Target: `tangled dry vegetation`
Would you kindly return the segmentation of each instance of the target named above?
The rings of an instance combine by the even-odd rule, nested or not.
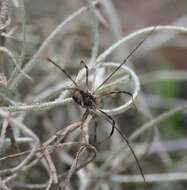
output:
[[[0,75],[1,79],[0,90],[1,107],[0,112],[1,123],[0,140],[0,190],[37,189],[55,190],[60,189],[78,189],[82,190],[93,189],[101,190],[134,188],[138,189],[160,187],[153,185],[159,182],[166,182],[187,180],[187,175],[185,171],[173,172],[156,166],[161,163],[152,158],[151,163],[156,162],[154,167],[144,156],[154,154],[157,149],[162,149],[157,152],[163,165],[167,165],[167,159],[172,160],[168,154],[169,149],[167,143],[163,144],[159,138],[159,132],[157,128],[160,123],[179,113],[183,113],[187,108],[186,101],[169,108],[157,116],[153,117],[148,103],[144,100],[144,96],[140,90],[140,84],[165,78],[175,80],[186,80],[186,71],[160,71],[143,75],[140,79],[133,68],[129,59],[142,49],[142,53],[160,46],[181,33],[187,32],[187,27],[170,25],[145,27],[122,38],[120,26],[114,6],[110,0],[96,1],[84,0],[84,6],[67,17],[40,43],[32,25],[28,26],[26,19],[26,11],[23,0],[0,0]],[[132,112],[134,117],[139,114],[146,122],[134,130],[128,141],[125,135],[126,128],[133,129],[123,117],[121,126],[117,117],[128,111]],[[103,51],[100,44],[104,43],[105,37],[101,38],[101,25],[110,30],[117,41]],[[136,44],[128,51],[124,44],[136,38]],[[53,60],[60,65],[61,72],[48,62],[47,57]],[[113,55],[112,60],[121,57],[123,61],[105,61]],[[74,21],[81,16],[80,21],[89,23],[88,25]],[[79,67],[80,58],[87,64]],[[183,142],[180,138],[176,143],[179,147]],[[161,35],[165,30],[168,34],[167,38]],[[103,16],[101,7],[103,7],[107,20]],[[171,146],[172,152],[175,146]]]

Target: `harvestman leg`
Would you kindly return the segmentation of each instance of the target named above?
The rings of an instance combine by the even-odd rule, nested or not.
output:
[[[84,61],[82,59],[80,63],[82,66],[83,64],[83,66],[86,70],[86,82],[87,92],[89,88],[89,80],[88,82],[89,71],[88,67]]]
[[[92,117],[94,121],[94,136],[93,143],[96,144],[97,142],[97,134],[98,122],[95,115],[93,114],[92,113]]]
[[[116,130],[125,141],[131,152],[137,164],[139,170],[143,178],[144,182],[145,185],[146,182],[145,177],[139,161],[129,141],[128,142],[128,138],[119,130],[121,129],[119,129],[115,126],[115,122],[113,118],[111,116],[99,109],[100,112],[105,116],[107,121],[112,125],[112,130],[110,134],[110,138],[113,134],[115,128]]]
[[[50,62],[63,72],[75,85],[76,87],[80,87],[79,86],[75,81],[65,69],[64,69],[59,65],[52,60],[53,59],[48,58],[46,59]],[[88,68],[84,61],[82,60],[81,59],[80,65],[83,65],[86,70],[86,81],[87,91],[88,89],[88,76],[89,72],[88,74]]]
[[[115,91],[113,91],[101,94],[100,96],[102,97],[103,96],[107,96],[113,94],[126,94],[130,96],[131,96],[132,102],[136,110],[138,110],[136,106],[134,101],[133,94],[131,92],[119,90],[120,91],[117,90]]]
[[[134,107],[135,105],[136,111],[137,109],[133,99],[133,94],[131,92],[125,91],[112,91],[110,92],[109,92],[101,94],[99,98],[101,98],[103,96],[108,96],[112,94],[120,94],[120,93],[129,95],[130,96],[131,96],[133,103]],[[110,121],[112,121],[111,125],[112,123],[112,129],[110,133],[109,137],[108,136],[106,140],[111,137],[113,134],[115,126],[115,122],[112,117],[101,110],[98,110],[108,118],[110,118]]]
[[[76,87],[80,87],[79,86],[75,81],[70,75],[68,72],[55,62],[51,59],[49,58],[46,59],[54,65],[60,70],[73,82]]]
[[[100,112],[106,117],[108,122],[112,125],[112,127],[109,137],[107,137],[104,141],[111,137],[113,135],[115,127],[115,122],[113,118],[109,115],[103,111],[99,109]]]
[[[88,83],[89,85],[88,79],[89,71],[88,67],[84,61],[82,60],[81,59],[79,67],[75,81],[76,81],[79,73],[80,68],[81,64],[86,70],[86,86],[88,92],[89,87]]]

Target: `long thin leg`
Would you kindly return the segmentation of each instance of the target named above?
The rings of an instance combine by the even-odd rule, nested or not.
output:
[[[128,138],[119,130],[121,129],[119,129],[115,126],[115,122],[113,118],[109,115],[101,110],[98,110],[105,116],[107,117],[105,118],[109,118],[107,120],[112,126],[112,130],[110,134],[110,138],[111,137],[114,131],[115,128],[116,130],[124,140],[128,146],[137,164],[139,170],[141,174],[144,181],[144,185],[146,182],[145,177],[141,166],[139,161],[129,141],[128,142]]]
[[[115,69],[114,70],[114,71],[109,74],[105,79],[95,90],[95,91],[101,87],[103,85],[117,72],[129,59],[136,51],[144,42],[156,29],[156,27],[155,27],[148,33],[149,34],[145,36],[134,48],[130,51],[128,55],[119,66]]]
[[[84,61],[82,60],[81,60],[77,74],[76,79],[76,81],[79,73],[80,68],[81,64],[86,70],[86,86],[88,92],[89,87],[88,83],[90,83],[88,81],[89,71],[88,67]]]
[[[83,64],[83,66],[86,70],[86,83],[87,91],[89,88],[89,83],[88,79],[89,75],[89,71],[88,67],[84,61],[82,59],[80,63],[82,66]]]
[[[95,145],[97,142],[97,132],[98,122],[96,118],[97,117],[93,117],[94,121],[94,138],[93,141]]]
[[[78,86],[78,85],[70,75],[68,72],[59,65],[49,58],[46,59],[54,65],[66,75],[75,85],[77,88]]]
[[[113,118],[111,116],[99,109],[100,112],[110,120],[106,120],[109,121],[112,126],[112,127],[109,137],[107,137],[104,141],[111,137],[113,135],[115,127],[115,122]]]
[[[133,94],[130,92],[122,90],[118,90],[109,92],[105,93],[101,93],[103,94],[99,95],[99,99],[100,98],[104,96],[108,96],[112,94],[125,94],[131,96],[132,102],[136,110],[138,110],[134,101]]]
[[[84,123],[87,118],[89,114],[89,109],[86,109],[86,110],[83,115],[82,118],[82,123]]]

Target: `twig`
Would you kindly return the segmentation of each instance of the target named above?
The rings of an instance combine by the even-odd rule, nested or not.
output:
[[[3,190],[12,190],[10,189],[5,185],[4,181],[0,178],[0,189]]]
[[[44,151],[44,155],[48,164],[48,169],[50,180],[49,178],[48,187],[47,185],[46,190],[49,190],[51,187],[52,183],[57,184],[58,182],[58,180],[56,168],[54,163],[52,159],[48,150],[46,148]]]
[[[32,78],[25,73],[24,72],[21,68],[21,66],[20,66],[12,52],[7,48],[2,46],[0,46],[0,52],[2,52],[8,55],[11,59],[17,70],[21,72],[19,73],[22,73],[24,77],[32,81]]]
[[[132,92],[133,96],[132,96],[133,98],[129,100],[129,101],[122,105],[116,108],[110,109],[111,110],[107,109],[101,109],[105,112],[111,115],[116,115],[124,112],[128,109],[133,105],[133,101],[135,100],[139,93],[140,89],[140,84],[139,79],[133,70],[125,65],[123,65],[122,68],[126,72],[131,76],[133,83],[134,92]],[[107,66],[112,67],[116,67],[116,69],[119,65],[120,64],[110,62],[110,63],[105,62],[107,63],[102,62],[101,65],[106,67]]]
[[[6,130],[8,126],[8,120],[5,118],[3,122],[2,129],[1,130],[0,143],[0,153],[1,153],[3,148],[5,139],[6,131]]]
[[[112,45],[112,46],[107,49],[102,53],[99,56],[96,61],[97,61],[98,64],[104,60],[105,60],[107,56],[111,54],[114,50],[124,43],[129,42],[127,41],[131,40],[140,35],[140,36],[144,34],[144,35],[148,33],[154,29],[155,27],[156,26],[151,26],[153,27],[149,27],[141,29],[130,34],[120,40]],[[186,33],[187,31],[187,27],[177,26],[165,26],[157,25],[156,28],[156,31],[163,31],[165,30],[177,32],[179,33],[180,32]]]
[[[8,118],[9,123],[13,126],[18,127],[23,133],[24,134],[27,136],[31,137],[33,140],[32,144],[33,142],[32,150],[28,156],[18,165],[17,166],[12,168],[6,169],[0,171],[0,174],[13,173],[18,171],[26,165],[35,154],[35,153],[39,146],[40,142],[37,136],[26,126],[22,123],[21,123],[15,119],[10,117],[8,117],[8,115],[5,111],[1,110],[0,111],[0,116],[4,118]]]
[[[147,183],[151,183],[166,182],[182,181],[186,181],[187,179],[187,173],[185,172],[177,172],[175,173],[170,173],[152,174],[145,174],[146,180]],[[142,180],[140,175],[113,175],[110,177],[110,181],[116,183],[142,183]]]
[[[21,72],[23,71],[19,69],[23,66],[21,65],[23,65],[26,52],[26,17],[24,4],[23,0],[19,0],[19,6],[21,14],[20,15],[20,19],[22,23],[22,45],[21,52],[18,64],[19,64],[19,67],[16,67],[14,71],[11,74],[9,81],[9,83],[12,83],[15,77],[18,73],[18,72],[22,71]],[[24,72],[23,74],[27,76]],[[31,79],[30,77],[27,79]]]

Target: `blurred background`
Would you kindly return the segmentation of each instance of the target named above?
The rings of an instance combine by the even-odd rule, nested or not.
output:
[[[187,156],[186,152],[187,146],[187,122],[185,109],[180,111],[148,128],[135,138],[135,133],[153,119],[162,114],[178,107],[187,105],[187,93],[185,89],[187,77],[187,36],[184,32],[178,33],[171,30],[155,31],[131,57],[127,65],[133,69],[139,78],[141,87],[141,91],[135,103],[137,108],[133,106],[125,112],[114,116],[117,125],[124,134],[129,138],[147,179],[147,190],[163,189],[167,190],[185,190],[187,186]],[[87,11],[78,16],[64,27],[36,60],[36,64],[28,74],[34,80],[23,79],[17,87],[10,90],[8,83],[14,69],[11,58],[1,54],[6,61],[0,61],[4,65],[1,69],[1,82],[6,95],[9,99],[2,98],[1,102],[2,107],[8,107],[13,101],[18,103],[33,104],[53,101],[60,96],[62,87],[66,86],[71,83],[59,70],[45,60],[48,57],[56,61],[75,78],[79,69],[80,59],[88,63],[91,56],[93,34],[91,30],[92,18]],[[158,25],[187,26],[187,0],[181,0],[112,0],[102,0],[96,6],[100,37],[99,44],[99,55],[106,49],[126,35],[146,27]],[[23,10],[20,6],[22,1],[12,0],[9,4],[9,15],[12,23],[3,32],[11,35],[0,40],[2,46],[7,47],[18,59],[25,44],[25,54],[23,58],[23,68],[38,50],[42,44],[50,34],[63,21],[83,6],[87,5],[86,1],[39,0],[35,1],[24,0],[25,16],[22,16]],[[144,189],[142,178],[139,174],[136,163],[127,148],[124,144],[119,135],[115,132],[111,139],[97,147],[96,159],[85,167],[72,177],[68,189],[95,190],[113,190]],[[24,123],[39,139],[41,144],[54,135],[56,131],[61,129],[79,120],[85,111],[73,102],[66,105],[59,105],[48,110],[39,112],[29,111],[15,112],[12,116]],[[42,161],[23,174],[10,181],[10,189],[47,189],[48,176]],[[71,148],[66,150],[57,150],[51,155],[58,174],[68,171],[75,156],[75,150]],[[142,36],[137,36],[118,48],[107,57],[106,61],[113,61],[121,63],[142,38]],[[101,107],[112,108],[121,105],[130,98],[128,97],[111,96],[101,103]],[[97,139],[103,139],[110,133],[109,125],[102,117],[98,117]],[[20,158],[0,160],[0,166],[1,170],[15,166],[19,162]],[[89,123],[89,133],[90,143],[94,145],[94,128],[94,120]],[[7,146],[1,150],[1,157],[15,153],[12,146]],[[29,149],[28,143],[17,140],[20,151],[24,151]],[[64,142],[78,141],[78,133],[73,133],[66,138]],[[15,140],[25,136],[15,128],[14,132]],[[23,25],[25,17],[25,39],[23,43]],[[98,81],[104,80],[102,74],[97,73]],[[132,91],[132,87],[128,87],[124,90]],[[58,189],[53,184],[50,189]],[[106,70],[109,74],[112,70]]]

